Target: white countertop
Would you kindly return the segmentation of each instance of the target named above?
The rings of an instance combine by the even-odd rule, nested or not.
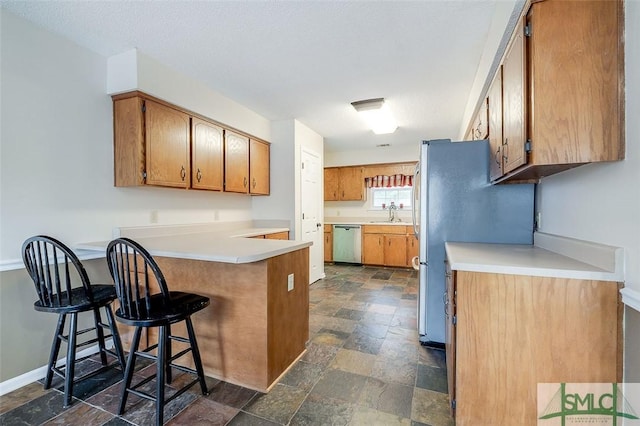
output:
[[[493,244],[475,243],[463,243],[449,242],[445,243],[445,248],[448,259],[453,270],[465,271],[566,278],[622,282],[623,280],[622,249],[545,234],[542,239],[548,239],[537,245]],[[599,260],[595,262],[589,261],[589,255],[584,253],[589,250],[599,250],[599,255],[603,258],[609,254],[615,258],[610,262]],[[570,250],[558,249],[555,243],[547,244],[547,240],[561,240],[566,243],[568,239],[572,246]]]
[[[324,223],[328,225],[378,225],[401,226],[413,226],[411,218],[406,219],[402,217],[400,222],[388,222],[387,220],[379,218],[375,218],[341,217],[325,217]]]
[[[252,236],[290,231],[288,228],[275,228],[246,227],[237,229],[202,230],[198,232],[171,233],[167,232],[163,227],[164,235],[127,235],[124,231],[121,236],[128,236],[138,242],[154,256],[168,257],[211,261],[227,263],[247,263],[259,261],[311,246],[312,242],[305,242],[288,240],[256,239],[248,238]],[[101,241],[75,244],[75,248],[105,252],[109,241]]]

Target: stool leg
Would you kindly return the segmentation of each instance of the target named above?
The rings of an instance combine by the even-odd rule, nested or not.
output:
[[[65,374],[64,407],[66,408],[71,405],[75,366],[76,344],[77,322],[77,313],[74,312],[70,314],[71,316],[67,345],[67,352]]]
[[[166,383],[169,384],[172,382],[171,362],[172,352],[172,345],[170,337],[171,335],[171,326],[167,324],[166,339]]]
[[[99,352],[102,365],[105,366],[108,364],[106,353],[104,334],[104,331],[101,325],[102,322],[100,313],[99,308],[95,308],[93,311],[97,337],[98,340]]]
[[[205,380],[205,377],[199,350],[197,343],[196,337],[193,326],[190,316],[186,318],[186,324],[193,356],[194,362],[202,392],[203,395],[207,395],[208,391]]]
[[[128,395],[128,390],[130,387],[132,379],[135,364],[136,354],[140,340],[141,335],[142,327],[136,327],[130,349],[129,355],[126,366],[124,376],[123,385],[121,393],[121,398],[119,407],[118,412],[119,415],[123,415]]]
[[[166,348],[167,338],[168,340],[166,326],[159,326],[159,332],[157,354],[157,375],[156,379],[157,383],[156,400],[156,425],[161,426],[163,423],[164,398],[165,376],[166,365],[167,360],[166,355],[167,351]]]
[[[112,336],[113,343],[114,345],[114,349],[121,367],[124,374],[125,365],[125,361],[123,348],[117,325],[114,318],[112,310],[110,305],[106,305],[104,308],[109,325]]]
[[[53,375],[53,369],[55,366],[57,360],[60,347],[61,340],[60,336],[62,336],[64,331],[64,327],[66,318],[66,314],[59,314],[58,321],[52,344],[44,386],[44,389],[48,389],[50,388]]]

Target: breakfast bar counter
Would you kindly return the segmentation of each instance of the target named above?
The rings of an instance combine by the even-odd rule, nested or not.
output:
[[[305,345],[309,337],[309,250],[310,242],[250,238],[289,230],[275,227],[238,226],[228,225],[223,229],[198,229],[195,233],[193,227],[181,229],[165,228],[152,232],[143,228],[120,229],[113,235],[132,238],[141,244],[151,253],[163,272],[170,290],[196,293],[211,298],[210,306],[194,315],[193,320],[205,372],[209,376],[263,392],[268,391],[277,381],[305,352]],[[76,244],[79,249],[105,251],[108,241]],[[126,348],[134,331],[119,324],[124,344]],[[155,343],[157,336],[153,332],[146,336],[149,344]],[[174,354],[182,349],[180,342],[172,342]],[[175,325],[177,335],[186,335],[186,331]],[[184,359],[185,364],[191,366],[191,359],[188,355]]]

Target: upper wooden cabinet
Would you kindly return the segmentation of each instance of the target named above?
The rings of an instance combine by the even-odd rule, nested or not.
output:
[[[487,138],[489,130],[488,125],[488,111],[487,98],[482,103],[480,108],[474,120],[471,135],[471,139],[476,140],[482,140]]]
[[[506,173],[526,163],[525,140],[525,114],[526,110],[525,93],[525,45],[524,40],[525,20],[521,19],[517,25],[515,34],[508,47],[502,66],[503,125],[502,158],[502,172]]]
[[[269,195],[270,191],[270,144],[252,139],[250,140],[249,157],[250,172],[249,170],[250,185],[249,192],[255,195]]]
[[[492,170],[492,181],[497,182],[536,181],[543,177],[591,162],[616,161],[624,158],[624,56],[623,5],[621,0],[578,2],[555,0],[547,0],[532,3],[517,25],[501,63],[495,81],[502,80],[502,140],[498,146],[492,145],[491,163],[498,162]],[[495,82],[489,90],[489,137],[493,145],[500,139],[494,132],[499,119],[499,105],[491,100],[497,99],[498,89]],[[499,148],[500,156],[494,156]]]
[[[492,181],[503,175],[502,143],[503,139],[503,108],[502,85],[502,69],[500,66],[488,93],[488,102],[489,120],[488,120],[490,152],[490,178]]]
[[[223,128],[209,122],[196,118],[192,118],[192,175],[191,180],[193,189],[200,189],[215,190],[219,191],[223,190]]]
[[[225,182],[224,187],[226,192],[249,193],[249,138],[227,130],[225,133]]]
[[[225,131],[225,191],[229,192],[248,193],[258,195],[269,195],[270,189],[270,145],[264,142],[258,141],[230,131]]]
[[[247,193],[261,195],[269,195],[270,165],[270,143],[254,139],[206,118],[140,92],[131,92],[113,96],[114,114],[114,186],[128,186],[149,185]]]
[[[350,167],[324,168],[324,187],[325,201],[358,201],[366,199],[364,187],[364,171],[363,167],[357,166]]]

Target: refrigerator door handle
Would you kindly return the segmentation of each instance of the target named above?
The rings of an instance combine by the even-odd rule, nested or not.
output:
[[[418,162],[415,169],[414,173],[412,189],[412,221],[415,238],[419,240],[419,232],[416,215],[416,210],[418,202],[416,195],[416,186],[418,181],[418,177],[420,170],[420,162]]]

